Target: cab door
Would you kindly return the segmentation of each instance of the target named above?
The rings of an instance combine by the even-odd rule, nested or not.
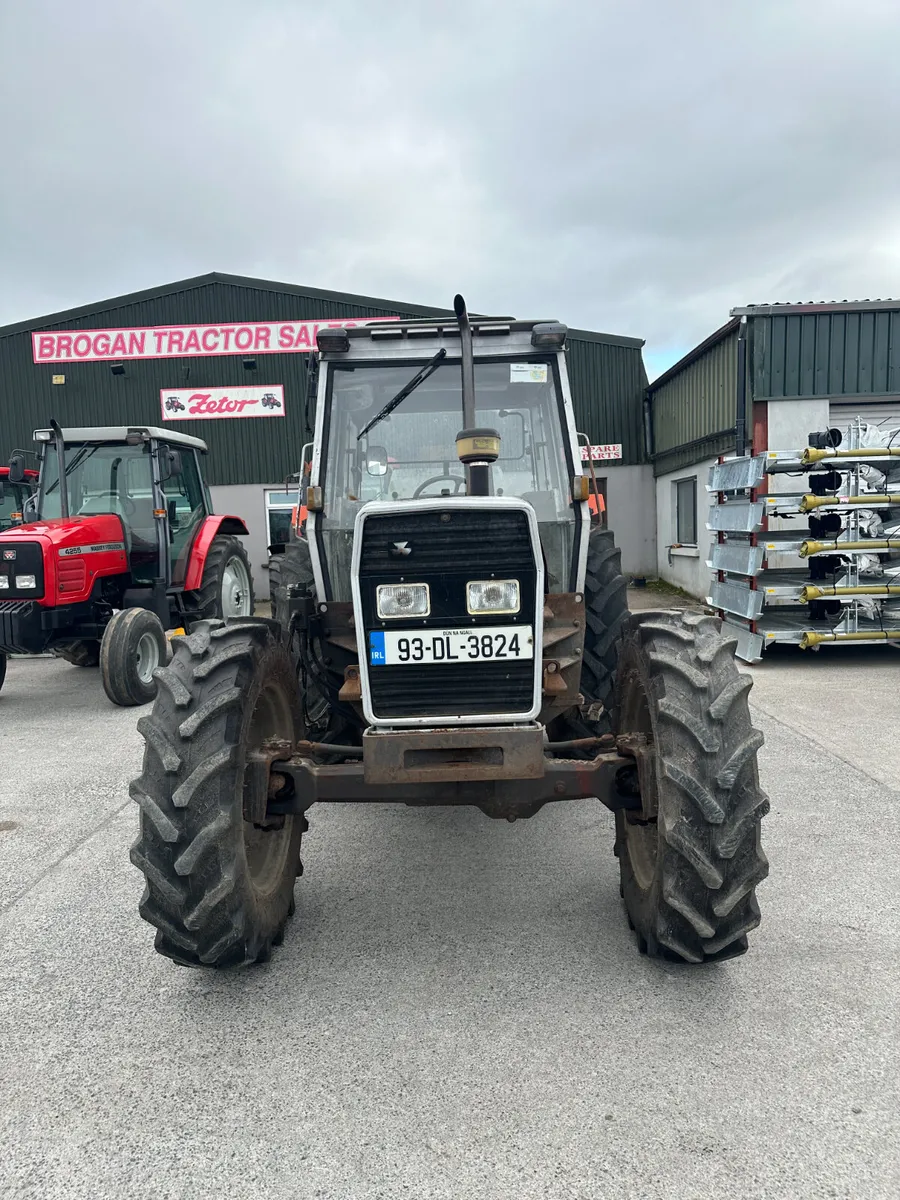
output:
[[[181,472],[166,479],[161,486],[166,506],[169,543],[169,578],[172,586],[183,587],[186,575],[190,547],[199,528],[209,511],[206,493],[203,485],[195,451],[180,449]]]

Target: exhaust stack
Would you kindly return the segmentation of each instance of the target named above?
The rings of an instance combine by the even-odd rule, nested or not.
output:
[[[461,351],[461,381],[464,428],[457,434],[456,445],[459,460],[466,467],[467,494],[471,496],[487,496],[491,495],[490,476],[490,466],[499,457],[500,437],[497,430],[476,427],[474,360],[472,331],[465,301],[462,295],[457,294],[454,299],[454,310],[459,324]]]

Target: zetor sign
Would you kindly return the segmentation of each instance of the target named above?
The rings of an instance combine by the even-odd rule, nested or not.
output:
[[[219,325],[194,325],[96,330],[70,330],[32,333],[34,363],[50,363],[205,356],[251,353],[255,355],[270,353],[307,352],[315,349],[317,329],[324,327],[348,327],[398,319],[392,317],[332,320],[289,321]]]
[[[229,388],[174,389],[162,390],[160,394],[163,421],[172,421],[225,418],[284,417],[284,391],[281,385],[267,386],[244,386]]]
[[[588,450],[590,450],[590,461],[605,460],[617,460],[622,458],[622,444],[602,444],[602,445],[581,446],[581,457],[582,461],[589,461]]]

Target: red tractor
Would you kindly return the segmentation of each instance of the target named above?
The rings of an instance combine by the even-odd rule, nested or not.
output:
[[[34,432],[40,448],[38,472],[25,470],[23,452],[14,452],[3,479],[3,495],[12,488],[17,499],[36,483],[36,494],[22,502],[23,524],[0,529],[0,686],[5,673],[7,655],[51,652],[80,667],[100,665],[105,692],[114,703],[126,706],[148,703],[156,695],[155,669],[168,660],[166,630],[203,618],[250,616],[254,603],[249,558],[237,536],[249,533],[239,517],[214,515],[199,459],[208,447],[198,438],[150,427],[106,427],[63,430],[53,421],[50,428]]]

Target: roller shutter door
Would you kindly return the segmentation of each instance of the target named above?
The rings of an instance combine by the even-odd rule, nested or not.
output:
[[[869,400],[859,403],[840,401],[832,401],[829,408],[829,426],[844,429],[858,418],[869,424],[874,425],[886,430],[900,429],[900,397],[890,397],[881,402]]]

